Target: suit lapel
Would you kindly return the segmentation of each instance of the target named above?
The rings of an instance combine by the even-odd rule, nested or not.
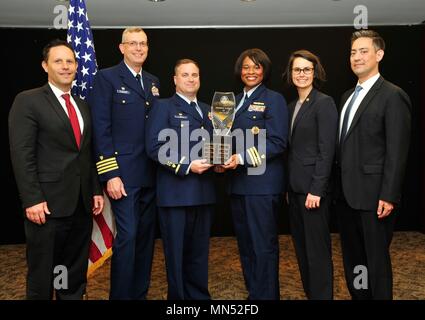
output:
[[[58,116],[60,118],[66,129],[67,134],[71,139],[71,140],[73,144],[77,149],[77,146],[72,128],[68,115],[65,112],[55,95],[48,84],[44,85],[44,90],[45,94],[50,106]]]
[[[373,86],[371,88],[360,104],[359,107],[356,112],[348,131],[344,139],[346,140],[350,134],[354,129],[360,118],[363,112],[364,112],[372,98],[374,97],[380,88],[384,80],[382,76],[380,76]]]
[[[209,114],[211,111],[211,107],[206,104],[202,103],[201,104],[198,100],[198,104],[201,109],[201,110],[203,113],[203,119],[205,120],[207,116],[208,119]]]
[[[292,129],[291,128],[291,123],[294,111],[295,111],[296,101],[288,104],[289,118],[288,117],[289,125],[289,129]],[[290,130],[288,136],[288,141],[290,145],[291,143],[292,134],[291,130]]]
[[[141,85],[133,75],[123,61],[122,61],[120,65],[120,78],[121,76],[123,82],[135,92],[144,98],[145,98],[145,94],[141,87]]]
[[[235,116],[235,119],[247,109],[251,103],[253,101],[259,97],[265,89],[265,86],[261,84],[251,95],[248,99],[246,99],[241,107],[240,107]],[[239,94],[237,100],[236,104],[237,106],[242,98],[243,98],[244,94]]]
[[[312,89],[312,90],[306,98],[302,105],[301,105],[300,109],[297,114],[293,124],[291,136],[294,131],[297,125],[308,110],[310,110],[310,106],[314,104],[316,96],[317,93],[315,89]]]
[[[202,122],[203,121],[197,110],[195,108],[190,106],[189,104],[176,94],[174,95],[174,99],[176,103],[179,107],[179,109],[186,113],[190,114],[191,116],[200,122]],[[203,115],[204,117],[207,115]]]
[[[146,100],[152,96],[156,96],[159,97],[159,86],[158,81],[153,78],[147,71],[142,71],[142,76],[143,80],[144,90]]]
[[[145,99],[149,99],[148,98],[151,94],[153,84],[151,80],[147,75],[145,71],[144,73],[142,70],[142,75],[143,83],[144,93]]]

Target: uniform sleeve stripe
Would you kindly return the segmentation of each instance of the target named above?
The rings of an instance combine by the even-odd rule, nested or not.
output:
[[[185,158],[185,156],[183,156],[179,162],[179,163],[176,168],[175,173],[176,174],[177,174],[179,170],[181,165]]]
[[[116,161],[116,157],[110,157],[112,158],[105,159],[100,161],[96,163],[97,166],[107,163],[111,162]]]
[[[253,156],[252,151],[251,149],[247,149],[247,152],[251,160],[253,166],[256,167],[257,165],[257,163],[256,163],[254,155]]]
[[[118,166],[117,162],[116,161],[113,161],[99,165],[97,165],[97,169],[100,170],[106,167],[108,167],[112,165]]]
[[[106,165],[101,167],[100,169],[98,166],[97,170],[100,171],[114,167],[118,168],[118,166],[115,162],[115,164]]]
[[[113,167],[103,169],[98,171],[99,176],[100,175],[110,171],[117,170],[118,168],[118,166],[111,166]]]
[[[257,150],[256,147],[252,147],[252,149],[253,153],[257,160],[258,165],[261,165],[262,163],[261,159]]]

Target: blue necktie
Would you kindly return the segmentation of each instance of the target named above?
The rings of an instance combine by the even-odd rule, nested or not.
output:
[[[353,106],[355,101],[358,96],[359,92],[363,89],[359,84],[357,87],[356,85],[355,91],[347,107],[344,115],[342,128],[340,138],[340,143],[343,143],[347,132],[348,130],[348,122],[352,107]]]
[[[137,74],[136,76],[136,80],[137,80],[141,87],[142,91],[144,91],[144,88],[142,79],[140,74]]]
[[[190,101],[190,106],[193,107],[195,107],[197,111],[201,117],[202,118],[203,118],[203,114],[202,111],[196,102],[192,101],[191,103]]]

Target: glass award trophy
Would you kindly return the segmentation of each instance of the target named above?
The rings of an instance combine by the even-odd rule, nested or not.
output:
[[[223,164],[232,156],[232,138],[230,133],[235,116],[235,110],[236,106],[234,92],[215,92],[212,102],[210,118],[214,129],[212,140],[212,142],[204,144],[203,151],[203,158],[208,160],[209,163],[214,164]]]

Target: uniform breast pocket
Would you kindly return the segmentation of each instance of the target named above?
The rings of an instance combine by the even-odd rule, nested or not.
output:
[[[114,115],[120,118],[131,118],[136,116],[137,110],[137,106],[138,108],[134,94],[129,93],[131,94],[116,94],[113,96],[114,110]]]
[[[189,127],[190,123],[188,119],[186,118],[178,118],[172,117],[170,118],[169,119],[169,124],[171,128],[177,129],[187,127]]]
[[[247,112],[244,119],[247,122],[248,126],[256,126],[259,128],[264,128],[265,126],[265,121],[264,112]]]

